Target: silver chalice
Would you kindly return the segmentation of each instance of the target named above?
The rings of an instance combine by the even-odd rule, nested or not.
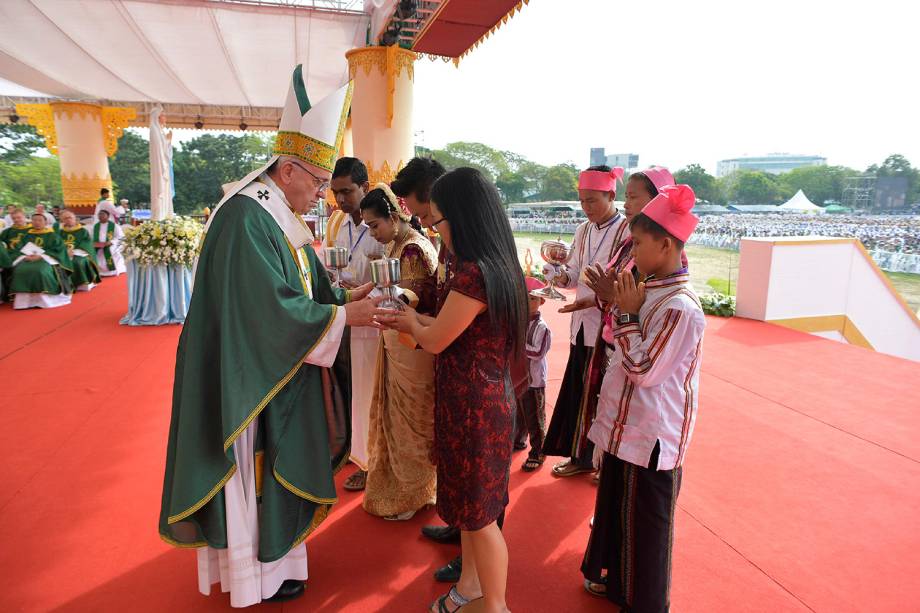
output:
[[[343,247],[327,247],[324,252],[324,263],[327,269],[333,272],[333,287],[341,287],[339,278],[341,270],[345,269],[349,264],[349,253],[347,248]]]
[[[555,266],[561,266],[569,262],[573,253],[571,247],[560,240],[548,240],[541,243],[541,256],[545,262]],[[550,280],[546,287],[541,290],[536,290],[530,294],[541,298],[555,300],[567,301],[567,298],[561,293],[555,289],[554,280]]]
[[[398,284],[401,278],[400,260],[395,258],[386,258],[384,257],[370,262],[370,267],[371,277],[376,287],[386,296],[379,306],[385,308],[400,310],[404,309],[404,303],[398,299]]]

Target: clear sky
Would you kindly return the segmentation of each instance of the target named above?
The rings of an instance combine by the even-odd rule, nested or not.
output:
[[[545,165],[570,160],[581,166],[587,165],[590,146],[605,146],[608,153],[639,153],[642,166],[657,163],[676,168],[696,161],[714,173],[718,159],[776,152],[823,155],[832,163],[862,169],[892,153],[902,153],[920,168],[920,3],[913,0],[838,1],[818,0],[531,0],[530,4],[462,62],[459,67],[423,59],[416,68],[415,126],[424,132],[424,146],[438,147],[455,140],[478,141],[522,154]]]
[[[608,153],[639,153],[641,165],[662,164],[675,169],[696,161],[714,173],[718,159],[778,152],[823,155],[832,163],[861,169],[899,152],[920,168],[920,3],[913,0],[656,0],[531,0],[530,4],[456,67],[451,63],[422,59],[417,63],[414,120],[418,143],[434,149],[458,140],[475,141],[516,152],[545,165],[567,161],[586,166],[590,147],[605,147]],[[177,131],[178,141],[193,136],[193,132]],[[15,93],[7,82],[2,91]]]

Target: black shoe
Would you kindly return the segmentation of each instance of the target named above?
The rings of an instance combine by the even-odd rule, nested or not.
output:
[[[285,580],[275,594],[271,597],[263,600],[266,602],[282,602],[292,600],[302,596],[305,590],[305,585],[303,581],[297,580]]]
[[[457,556],[446,565],[438,569],[434,574],[435,581],[449,583],[457,583],[460,579],[462,568],[462,556]]]
[[[425,525],[421,531],[424,536],[437,542],[445,544],[460,544],[460,529],[449,526],[437,526]]]

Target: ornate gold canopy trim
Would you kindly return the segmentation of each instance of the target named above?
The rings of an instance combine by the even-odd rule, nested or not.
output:
[[[61,174],[64,204],[69,207],[87,207],[94,206],[99,199],[100,189],[105,188],[112,190],[112,181],[110,176],[103,177],[95,176],[90,177],[85,172],[78,176],[75,172],[70,174]]]
[[[46,147],[52,154],[57,155],[58,151],[57,146],[57,137],[52,110],[50,104],[32,104],[22,103],[16,105],[16,112],[25,119],[28,124],[34,126],[40,136],[44,137]]]

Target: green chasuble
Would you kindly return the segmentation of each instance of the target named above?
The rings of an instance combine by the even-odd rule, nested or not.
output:
[[[15,259],[18,255],[19,250],[24,243],[24,236],[28,233],[31,228],[31,224],[27,224],[23,226],[11,226],[0,232],[0,240],[6,244],[12,258]]]
[[[12,259],[6,246],[4,242],[0,240],[0,269],[6,269],[12,267]]]
[[[100,277],[95,260],[95,249],[89,233],[83,226],[77,225],[70,228],[61,227],[56,230],[62,238],[66,246],[74,250],[81,250],[88,255],[82,256],[75,253],[72,257],[72,270],[71,281],[73,286],[77,287],[88,284],[100,284]]]
[[[10,293],[42,293],[54,295],[64,293],[69,294],[71,290],[68,273],[73,269],[63,239],[50,228],[46,228],[40,231],[32,229],[22,236],[15,258],[18,258],[23,247],[30,242],[43,249],[45,254],[55,259],[60,265],[54,266],[43,259],[35,261],[22,261],[14,266],[10,286]]]
[[[159,532],[164,540],[178,546],[227,548],[224,486],[236,470],[233,443],[255,418],[259,420],[255,459],[257,490],[261,484],[261,505],[259,515],[259,560],[266,563],[280,559],[320,524],[337,498],[332,476],[348,456],[347,441],[331,454],[324,388],[325,369],[302,362],[329,330],[336,307],[345,303],[347,292],[332,287],[324,269],[309,244],[301,250],[309,266],[314,300],[306,296],[306,284],[289,242],[271,215],[254,199],[238,193],[219,208],[206,235],[199,258],[191,303],[178,346]]]

